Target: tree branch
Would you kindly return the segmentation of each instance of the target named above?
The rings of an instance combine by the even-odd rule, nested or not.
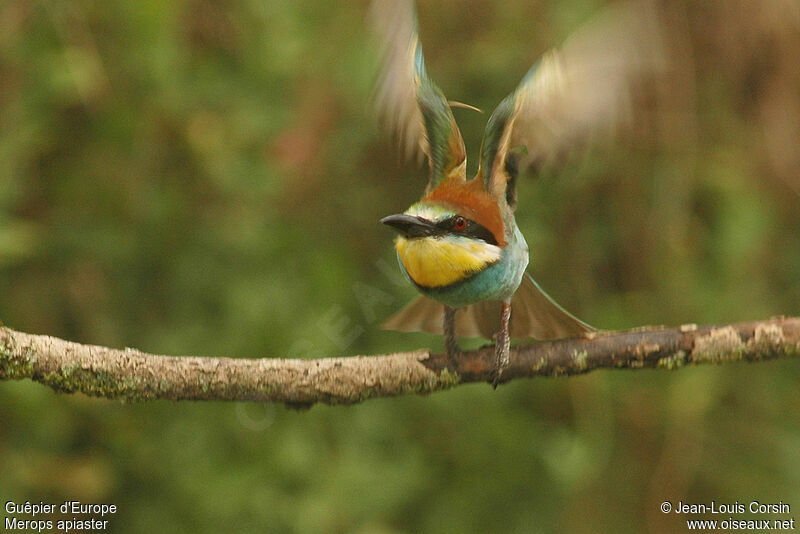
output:
[[[27,334],[0,326],[0,379],[32,379],[60,392],[80,392],[93,396],[132,401],[159,399],[189,400],[267,401],[306,406],[319,402],[331,404],[352,404],[371,398],[430,392],[447,389],[461,383],[490,381],[494,352],[491,347],[463,353],[455,371],[447,370],[448,359],[445,354],[430,354],[427,350],[376,356],[359,356],[311,360],[291,359],[251,359],[157,356],[130,349],[120,350],[71,342],[48,336]],[[689,364],[755,361],[800,355],[800,318],[776,318],[768,320],[719,326],[646,327],[622,332],[598,332],[587,337],[534,343],[512,348],[510,366],[503,374],[504,381],[523,377],[576,375],[603,368],[659,368],[676,369]]]

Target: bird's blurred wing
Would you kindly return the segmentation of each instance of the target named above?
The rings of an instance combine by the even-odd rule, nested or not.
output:
[[[523,278],[520,286],[512,298],[512,306],[510,332],[513,338],[531,338],[543,340],[566,338],[579,336],[597,330],[580,320],[565,310],[540,288],[533,278],[526,273]]]
[[[418,34],[415,11],[412,3],[407,0],[375,0],[370,11],[370,24],[381,48],[382,69],[376,86],[374,98],[377,112],[382,123],[398,137],[407,155],[426,156],[430,171],[426,194],[447,178],[454,177],[466,180],[466,154],[463,141],[447,100],[440,89],[428,78]]]
[[[526,272],[520,286],[512,298],[512,307],[510,323],[510,334],[512,338],[531,338],[539,340],[546,340],[576,337],[595,330],[594,328],[575,317],[565,310],[540,288],[536,282]],[[463,334],[457,329],[457,334],[472,337],[482,336],[491,339],[500,327],[501,302],[485,301],[466,307],[463,319],[469,324],[477,325],[477,334]]]
[[[401,310],[385,321],[381,326],[382,329],[406,332],[424,332],[436,334],[443,334],[443,305],[423,296],[419,296]]]
[[[434,334],[443,334],[443,305],[424,296],[420,296],[411,301],[408,305],[385,321],[381,326],[382,329],[406,332],[424,332]],[[481,307],[478,314],[472,312],[477,308],[470,306],[458,309],[456,316],[456,332],[458,337],[485,337],[491,339],[499,327],[500,302],[487,303],[495,306],[495,314],[489,313],[491,307]]]
[[[606,136],[631,122],[633,96],[646,87],[645,82],[663,76],[667,71],[667,56],[662,26],[655,10],[648,2],[642,1],[612,6],[571,36],[560,49],[548,52],[531,69],[514,92],[501,102],[488,121],[480,154],[479,175],[485,179],[487,189],[498,199],[504,198],[513,209],[516,203],[515,181],[520,157],[527,157],[528,161],[539,164],[565,153],[590,137]]]
[[[560,306],[540,288],[526,272],[519,288],[512,298],[512,307],[510,327],[511,338],[532,338],[542,340],[565,338],[578,336],[595,330],[594,328],[576,318]],[[443,305],[420,295],[399,312],[391,317],[382,325],[382,329],[411,332],[443,333]],[[456,315],[456,332],[458,337],[482,337],[490,339],[499,331],[500,323],[501,302],[485,301],[459,309]]]

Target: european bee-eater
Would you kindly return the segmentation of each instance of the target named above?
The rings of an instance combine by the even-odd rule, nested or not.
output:
[[[636,42],[621,38],[604,26],[589,28],[584,35],[558,52],[550,52],[531,69],[514,92],[504,99],[490,116],[480,150],[476,176],[467,180],[465,147],[447,99],[427,75],[411,2],[385,1],[373,6],[373,22],[383,43],[384,65],[377,92],[377,103],[383,119],[400,136],[408,152],[418,151],[426,157],[429,167],[429,181],[421,199],[400,214],[387,216],[380,221],[398,232],[394,245],[402,272],[423,295],[383,324],[387,329],[443,333],[449,357],[454,364],[458,353],[457,336],[495,338],[494,386],[509,362],[510,337],[548,339],[578,336],[595,330],[556,304],[526,272],[529,261],[529,248],[515,221],[516,181],[519,171],[520,146],[526,146],[527,155],[540,160],[599,125],[612,125],[624,104],[621,94],[638,67],[624,62],[641,59],[641,52],[630,52]]]

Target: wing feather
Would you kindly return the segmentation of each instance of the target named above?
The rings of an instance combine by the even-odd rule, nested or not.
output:
[[[370,25],[380,45],[382,68],[375,90],[374,103],[380,119],[387,129],[397,136],[407,157],[426,157],[430,172],[426,192],[430,192],[441,182],[452,176],[466,180],[466,154],[462,137],[447,100],[442,92],[427,75],[413,4],[407,0],[375,0],[370,9]]]
[[[512,298],[512,307],[510,328],[511,338],[532,338],[540,340],[556,339],[580,336],[595,329],[567,312],[539,287],[537,283],[526,273],[519,288]],[[443,305],[420,295],[399,312],[391,317],[382,325],[383,329],[411,332],[443,333]],[[501,304],[495,301],[485,301],[459,309],[456,315],[456,332],[459,337],[483,337],[491,340],[499,329]]]
[[[517,171],[515,147],[524,146],[529,162],[542,163],[562,154],[592,137],[606,136],[631,124],[633,97],[646,86],[644,82],[664,76],[669,70],[662,25],[654,8],[646,1],[613,5],[572,35],[560,49],[548,52],[530,70],[515,91],[504,100],[493,113],[487,125],[481,150],[479,173],[486,181],[486,187],[498,198],[504,198],[514,207],[515,193],[513,189]]]

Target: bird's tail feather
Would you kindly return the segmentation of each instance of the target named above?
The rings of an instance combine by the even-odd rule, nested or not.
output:
[[[565,338],[578,336],[596,330],[565,310],[543,291],[533,279],[526,273],[517,291],[513,296],[510,328],[511,338],[532,338],[542,340]],[[443,305],[421,295],[400,311],[391,317],[382,325],[383,329],[411,332],[443,333]],[[485,301],[459,309],[456,315],[456,332],[459,337],[482,337],[491,339],[499,329],[501,302]]]

